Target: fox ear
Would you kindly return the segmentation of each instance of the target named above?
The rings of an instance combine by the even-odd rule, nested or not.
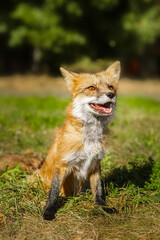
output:
[[[69,91],[72,92],[74,87],[75,78],[79,75],[78,74],[68,70],[62,67],[60,67],[60,70],[62,74],[66,81],[67,86]]]
[[[117,84],[118,82],[120,77],[121,69],[120,62],[119,61],[115,61],[112,65],[107,68],[105,73],[108,75],[108,74],[112,77],[110,78],[116,80]]]

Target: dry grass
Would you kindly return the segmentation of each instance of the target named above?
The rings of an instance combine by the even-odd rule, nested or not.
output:
[[[60,239],[68,240],[72,239],[76,240],[81,239],[85,240],[94,239],[92,240],[117,239],[156,239],[158,240],[160,235],[160,215],[159,208],[154,204],[146,206],[147,205],[142,205],[137,209],[133,209],[129,211],[127,215],[122,212],[115,216],[111,216],[106,214],[99,210],[95,210],[91,204],[87,202],[88,210],[85,205],[85,211],[80,210],[75,205],[75,209],[70,209],[63,212],[57,214],[57,218],[51,222],[44,222],[40,215],[35,216],[31,215],[24,215],[20,225],[17,230],[17,222],[13,222],[13,220],[9,220],[0,224],[4,224],[3,230],[1,230],[1,239],[14,239],[18,240],[25,239],[47,239],[62,240]],[[86,203],[81,201],[82,206]]]

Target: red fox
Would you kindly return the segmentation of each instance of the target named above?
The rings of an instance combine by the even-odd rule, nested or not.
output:
[[[96,205],[106,206],[104,192],[102,185],[100,173],[100,162],[104,156],[106,149],[106,144],[108,133],[108,125],[114,114],[116,107],[116,99],[118,87],[118,83],[120,76],[120,62],[116,61],[108,68],[104,71],[94,74],[83,73],[79,74],[69,71],[61,67],[60,70],[66,81],[67,86],[72,98],[67,110],[67,116],[62,127],[58,131],[54,141],[50,149],[47,157],[42,167],[37,171],[45,185],[43,186],[50,188],[48,200],[44,209],[43,218],[46,220],[51,220],[55,217],[57,200],[59,195],[62,194],[68,196],[79,193],[86,180],[89,179],[92,192],[94,197],[94,201]]]

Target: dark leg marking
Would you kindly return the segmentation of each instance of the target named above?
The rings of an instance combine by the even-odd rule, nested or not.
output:
[[[103,210],[108,213],[115,213],[117,212],[116,209],[112,208],[108,208],[106,203],[105,200],[105,193],[104,188],[103,181],[102,181],[100,176],[101,172],[100,165],[98,170],[97,168],[97,171],[91,175],[90,182],[92,190],[94,197],[95,205],[97,205],[102,206]]]
[[[95,205],[97,205],[102,206],[103,210],[108,213],[111,214],[118,213],[118,211],[114,208],[108,208],[108,207],[105,201],[105,197],[104,186],[103,182],[99,177],[99,181],[97,183],[96,192],[95,201]]]
[[[103,183],[100,177],[99,178],[97,182],[96,189],[95,201],[95,205],[107,206],[107,204],[105,202],[105,195]]]
[[[43,218],[46,220],[53,220],[55,218],[56,208],[58,198],[60,191],[61,186],[60,181],[58,176],[54,176],[52,181],[51,188],[49,194],[48,200],[46,206],[44,207]]]

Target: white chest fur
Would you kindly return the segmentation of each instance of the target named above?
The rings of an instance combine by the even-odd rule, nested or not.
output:
[[[88,177],[88,173],[93,171],[97,165],[101,160],[104,156],[105,152],[102,146],[102,138],[104,130],[105,126],[106,128],[106,123],[105,119],[99,118],[95,118],[91,121],[84,123],[83,130],[83,148],[81,151],[73,152],[67,155],[65,159],[65,160],[68,164],[69,168],[69,172],[73,170],[76,170],[76,175],[79,180],[81,179],[85,179]]]

